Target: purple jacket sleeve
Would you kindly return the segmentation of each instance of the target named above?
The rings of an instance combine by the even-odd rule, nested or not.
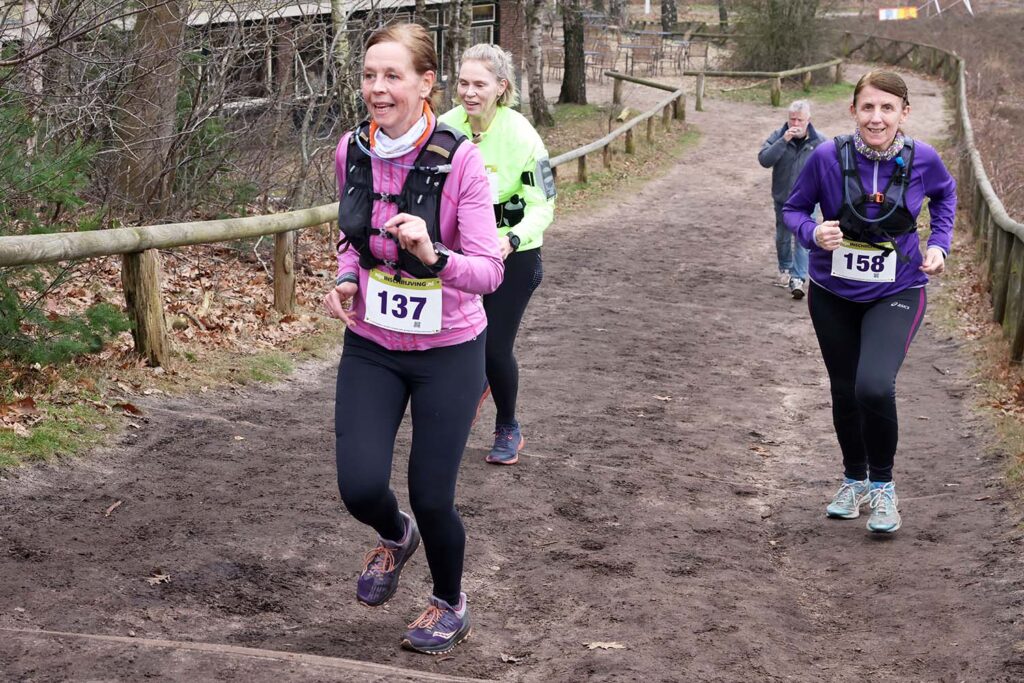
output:
[[[802,169],[783,207],[783,219],[786,226],[806,249],[814,247],[814,233],[817,223],[813,217],[815,206],[820,203],[820,185],[824,168],[830,163],[838,164],[836,159],[835,146],[831,140],[818,146]]]
[[[935,150],[928,146],[920,145],[914,164],[922,171],[922,179],[925,194],[930,200],[928,205],[931,231],[927,246],[940,248],[946,256],[950,251],[957,202],[956,191],[956,181],[950,174]]]
[[[496,290],[502,281],[504,272],[489,185],[482,157],[476,145],[465,143],[460,145],[453,158],[453,167],[443,189],[443,207],[456,212],[457,233],[454,239],[445,241],[453,250],[446,267],[438,274],[442,282],[464,292],[476,294],[488,294]]]

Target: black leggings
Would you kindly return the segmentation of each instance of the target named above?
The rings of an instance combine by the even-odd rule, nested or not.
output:
[[[542,260],[539,248],[520,252],[513,252],[505,261],[505,270],[503,282],[495,292],[483,298],[488,324],[486,350],[486,375],[496,407],[496,424],[513,424],[516,420],[516,408],[519,379],[518,367],[514,352],[514,343],[525,311],[532,294],[540,284],[543,276]]]
[[[422,351],[390,351],[347,330],[338,375],[335,412],[336,455],[339,492],[346,507],[357,520],[373,527],[382,538],[398,542],[405,531],[396,498],[389,485],[396,434],[410,399],[413,430],[408,473],[409,499],[421,536],[434,583],[434,595],[450,604],[459,603],[465,546],[465,532],[454,502],[458,470],[479,399],[483,381],[485,334],[465,343]]]
[[[875,483],[892,481],[893,462],[898,440],[898,425],[895,398],[895,380],[912,340],[920,326],[926,309],[926,293],[924,288],[911,288],[885,298],[869,302],[855,302],[837,296],[811,282],[808,294],[809,310],[830,380],[833,405],[833,421],[843,457],[845,476],[857,480],[868,478]]]

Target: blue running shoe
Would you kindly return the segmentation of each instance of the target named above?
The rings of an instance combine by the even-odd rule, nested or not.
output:
[[[494,444],[486,459],[488,463],[504,465],[512,465],[518,462],[518,454],[526,442],[522,436],[518,422],[511,424],[496,424]]]
[[[869,489],[868,498],[872,512],[867,523],[867,530],[877,533],[893,533],[901,527],[901,517],[898,511],[898,498],[895,491],[894,482],[872,482]]]
[[[377,546],[365,555],[364,566],[357,583],[357,600],[364,605],[375,607],[384,605],[391,599],[397,590],[402,569],[420,544],[420,535],[414,520],[404,513],[399,513],[405,522],[405,533],[401,542],[397,543],[384,539],[379,539]]]
[[[827,516],[831,518],[844,519],[854,519],[860,516],[859,508],[868,498],[868,480],[861,481],[845,478],[841,486],[826,509]]]
[[[469,610],[465,593],[461,593],[459,604],[454,607],[439,598],[431,596],[427,609],[411,624],[402,641],[402,647],[425,654],[436,655],[449,652],[460,642],[470,636],[471,630]]]

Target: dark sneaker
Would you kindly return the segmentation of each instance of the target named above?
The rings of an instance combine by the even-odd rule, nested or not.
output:
[[[382,606],[392,598],[397,589],[402,569],[418,547],[420,542],[420,535],[414,520],[404,513],[400,513],[406,524],[404,537],[400,544],[380,538],[377,546],[366,554],[364,561],[364,567],[357,584],[357,600],[362,604],[373,607]]]
[[[469,610],[465,593],[461,593],[458,607],[453,607],[446,602],[431,595],[429,607],[411,624],[402,641],[402,647],[418,652],[435,655],[449,652],[460,642],[470,636],[471,630]]]
[[[495,464],[510,465],[518,463],[518,453],[523,447],[525,443],[518,423],[510,424],[500,424],[496,426],[494,444],[490,452],[486,458],[486,462]]]

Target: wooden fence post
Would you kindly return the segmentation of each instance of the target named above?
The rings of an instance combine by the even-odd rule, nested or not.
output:
[[[703,112],[703,101],[705,81],[705,76],[703,72],[697,74],[696,84],[695,105],[695,111]]]
[[[835,74],[834,81],[837,85],[843,82],[842,67],[842,62],[835,65]]]
[[[993,252],[991,284],[991,291],[993,311],[993,320],[999,323],[1003,319],[1006,309],[1008,282],[1010,271],[1010,256],[1014,235],[1001,229],[997,228],[995,238],[993,242]]]
[[[578,162],[577,179],[578,182],[585,184],[588,182],[586,160],[586,155],[582,155],[584,156],[579,157],[577,161]]]
[[[135,353],[141,356],[152,366],[162,366],[168,361],[166,324],[162,307],[159,252],[153,248],[143,252],[126,254],[122,258],[122,283],[129,317],[133,325],[132,333],[135,346]]]
[[[610,149],[610,145],[605,145],[602,149],[602,156],[603,168],[608,171],[611,167]]]
[[[625,133],[625,152],[628,154],[635,154],[635,145],[633,133],[633,128],[629,128]]]
[[[669,106],[665,106],[662,111],[662,120],[663,128],[666,132],[670,130],[671,120],[671,109]]]
[[[802,80],[802,84],[804,92],[810,92],[811,88],[812,74],[809,70],[803,74]]]
[[[776,77],[772,82],[770,96],[772,106],[779,107],[781,100],[781,77]]]
[[[1024,310],[1022,299],[1024,295],[1024,246],[1019,239],[1014,239],[1010,254],[1010,264],[1005,309],[1002,324],[1004,333],[1011,341],[1011,358],[1016,361],[1021,359],[1021,354],[1024,349],[1024,325],[1021,325],[1021,315]]]
[[[623,80],[616,78],[613,84],[613,104],[621,104],[622,94],[622,88]]]
[[[275,234],[274,265],[274,307],[278,312],[286,315],[295,312],[296,296],[294,264],[294,254],[296,239],[296,231]]]
[[[673,117],[677,120],[685,121],[685,95],[680,94],[673,103]]]
[[[646,139],[648,144],[653,144],[654,138],[654,117],[648,117],[646,121]]]

